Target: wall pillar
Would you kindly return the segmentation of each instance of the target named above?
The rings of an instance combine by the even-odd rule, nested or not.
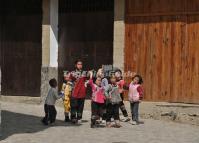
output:
[[[48,83],[51,78],[56,78],[58,81],[58,0],[43,0],[43,11],[42,30],[42,59],[41,78],[41,98],[43,102],[45,97],[46,96],[49,89],[49,85]]]
[[[114,35],[113,52],[113,66],[116,67],[120,68],[123,72],[124,68],[124,56],[125,38],[125,21],[124,23],[125,15],[125,0],[115,0],[114,3]]]

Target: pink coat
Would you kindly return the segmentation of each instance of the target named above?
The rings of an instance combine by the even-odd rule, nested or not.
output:
[[[89,82],[90,86],[91,84],[92,92],[92,101],[96,102],[97,103],[104,103],[105,101],[105,91],[103,87],[100,87],[95,84],[94,84],[92,79],[90,79]]]
[[[130,102],[137,102],[141,99],[143,95],[143,91],[140,84],[136,84],[130,83],[129,87],[129,91],[128,96]]]

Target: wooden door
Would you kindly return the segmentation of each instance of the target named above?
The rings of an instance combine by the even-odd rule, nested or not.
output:
[[[166,0],[162,1],[152,0],[126,0],[126,17],[125,26],[126,30],[125,39],[125,71],[133,71],[142,75],[144,79],[145,100],[154,101],[167,101],[176,102],[199,103],[199,58],[198,60],[199,49],[198,45],[199,41],[198,33],[199,35],[199,2],[196,0]]]
[[[113,9],[114,5],[114,0],[76,0],[78,1],[70,0],[59,0],[59,67],[62,71],[63,69],[72,70],[74,69],[74,62],[79,58],[83,60],[85,69],[95,69],[99,68],[103,64],[113,64],[113,29],[114,13]]]
[[[2,95],[15,95],[40,96],[41,70],[41,45],[42,23],[42,0],[28,0],[30,1],[22,0],[17,1],[13,0],[0,0],[1,10],[1,15],[0,22],[1,20],[0,29],[0,43],[1,55],[2,77]]]

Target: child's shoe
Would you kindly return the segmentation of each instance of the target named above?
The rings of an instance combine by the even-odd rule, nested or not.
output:
[[[130,119],[129,117],[124,117],[123,122],[127,122],[131,120]]]
[[[119,120],[116,120],[115,123],[114,127],[117,128],[123,127],[120,125],[120,124]]]
[[[79,124],[83,123],[82,122],[82,119],[81,119],[76,122]]]
[[[65,122],[70,122],[69,116],[65,116]]]
[[[77,122],[77,119],[73,119],[70,121],[74,124],[78,123]]]
[[[102,120],[101,124],[105,125],[106,123],[106,121],[104,120]]]
[[[43,118],[41,121],[43,124],[44,125],[48,125],[48,121],[47,123]]]
[[[138,122],[134,121],[129,122],[133,125],[137,125],[137,123]]]
[[[111,122],[107,122],[106,125],[107,128],[112,128]]]

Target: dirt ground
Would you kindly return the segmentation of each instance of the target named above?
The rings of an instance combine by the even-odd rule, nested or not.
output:
[[[199,139],[198,132],[199,134],[198,117],[198,105],[180,104],[159,103],[155,103],[143,102],[140,106],[140,112],[141,120],[144,121],[144,124],[134,126],[128,123],[122,122],[122,128],[118,129],[114,128],[108,129],[103,126],[101,128],[93,129],[90,128],[90,106],[89,101],[86,102],[85,107],[83,119],[84,121],[83,123],[75,126],[64,122],[63,109],[60,101],[57,105],[57,109],[58,113],[56,124],[53,126],[43,126],[40,121],[44,113],[43,110],[43,105],[38,102],[31,100],[28,105],[25,101],[21,102],[14,102],[2,100],[1,102],[2,116],[2,134],[0,142],[5,143],[46,143],[44,142],[53,143],[61,143],[65,142],[72,143],[70,142],[77,143],[91,143],[95,142],[106,143],[133,143],[131,142],[143,143],[199,143]],[[128,102],[124,102],[128,110],[129,106]],[[191,122],[191,118],[194,118],[193,122]],[[183,117],[186,116],[186,119]]]

